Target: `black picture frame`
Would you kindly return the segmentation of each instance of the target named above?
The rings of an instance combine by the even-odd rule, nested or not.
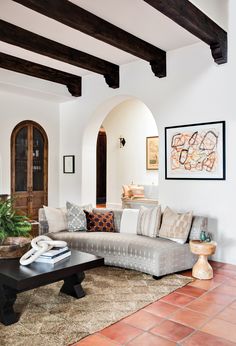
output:
[[[178,180],[226,180],[226,160],[225,137],[225,121],[215,121],[213,122],[199,123],[165,127],[165,179]]]
[[[71,174],[75,173],[75,156],[73,155],[64,155],[63,158],[63,173],[66,174]]]

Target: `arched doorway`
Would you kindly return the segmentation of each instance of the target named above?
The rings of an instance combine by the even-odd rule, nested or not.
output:
[[[108,150],[111,143],[112,136],[109,136],[109,131],[105,123],[105,119],[112,110],[125,101],[132,100],[137,100],[143,103],[150,111],[154,121],[154,125],[158,130],[158,123],[156,117],[154,118],[153,114],[158,114],[158,110],[149,104],[148,100],[141,100],[133,96],[127,95],[117,95],[107,100],[96,109],[89,121],[89,123],[83,134],[82,149],[82,159],[81,170],[82,168],[80,191],[80,196],[81,203],[91,203],[96,204],[96,147],[97,137],[101,124],[103,124],[106,130],[108,143],[107,150],[107,202],[109,206],[113,206],[113,198],[109,199],[109,191],[115,191],[115,189],[109,189],[109,179],[115,177],[110,173],[108,165],[109,163]],[[128,139],[127,143],[124,148],[120,148],[119,139],[120,135],[126,139],[126,135],[124,132],[120,132],[114,138],[115,144],[121,158],[124,153],[126,153],[131,144],[134,145],[134,141]],[[139,183],[150,184],[150,183],[142,180],[132,174],[132,177],[125,179],[121,179],[126,183],[136,182]],[[152,172],[147,172],[150,181],[155,183],[159,181],[153,176]],[[121,167],[117,166],[115,174],[118,175],[122,174]],[[119,184],[117,195],[119,192],[119,200],[121,195],[121,187]],[[145,150],[146,140],[142,142],[142,150]],[[147,136],[155,136],[155,134],[152,130]],[[129,132],[134,133],[132,124],[131,124]],[[142,160],[144,166],[146,167],[146,160]],[[134,161],[131,157],[130,162],[133,163]],[[137,173],[139,169],[134,168]],[[136,148],[136,153],[140,152]],[[146,123],[144,120],[144,127]],[[137,135],[135,139],[139,138]]]
[[[107,138],[105,130],[103,127],[101,127],[98,134],[97,141],[97,155],[96,159],[97,165],[97,171],[96,178],[97,176],[96,187],[96,204],[99,205],[105,205],[106,203],[106,197],[107,171]]]
[[[15,208],[20,210],[32,219],[38,219],[38,209],[44,205],[47,205],[48,195],[47,191],[48,179],[48,141],[46,133],[40,125],[33,121],[23,121],[16,126],[13,131],[11,137],[11,194],[14,199]]]

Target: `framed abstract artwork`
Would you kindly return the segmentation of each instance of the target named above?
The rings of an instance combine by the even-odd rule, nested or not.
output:
[[[168,127],[165,128],[165,179],[171,179],[218,180],[225,180],[226,173],[225,170],[225,121],[215,121],[217,122],[202,123]]]
[[[70,173],[75,173],[75,156],[73,155],[65,155],[67,156],[63,156],[63,173],[67,173],[72,174]]]
[[[159,137],[157,136],[154,136],[150,137],[146,137],[146,169],[149,170],[158,170],[159,166]]]

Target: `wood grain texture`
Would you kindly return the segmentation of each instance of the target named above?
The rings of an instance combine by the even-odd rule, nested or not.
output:
[[[39,64],[26,60],[9,55],[4,53],[0,53],[0,67],[16,72],[24,74],[38,78],[43,79],[61,84],[66,85],[71,95],[76,97],[81,96],[81,77],[77,76],[58,70]]]
[[[67,46],[46,38],[34,33],[2,20],[0,20],[0,40],[7,43],[18,46],[24,49],[67,63],[103,75],[108,85],[113,88],[119,88],[119,66],[111,63],[107,61]],[[74,88],[71,84],[70,89],[73,93]]]
[[[210,18],[188,0],[143,0],[147,3],[159,11],[184,28],[210,46],[211,51],[215,62],[218,64],[222,64],[227,62],[227,32],[226,32]]]
[[[38,209],[47,204],[48,200],[48,140],[47,135],[43,128],[37,123],[33,121],[27,120],[18,124],[13,130],[11,136],[11,194],[14,199],[14,206],[17,210],[22,212],[32,219],[37,220],[38,218]],[[17,173],[16,160],[16,144],[17,136],[19,132],[22,128],[27,128],[27,162],[26,166],[27,170],[27,188],[23,191],[18,191],[16,188]],[[43,153],[43,187],[42,191],[34,191],[33,186],[33,131],[35,127],[41,134],[44,142]]]
[[[160,78],[166,76],[166,52],[112,24],[84,9],[66,0],[14,0],[14,1],[42,14],[54,19],[66,25],[111,45],[149,62],[151,66],[153,73]]]

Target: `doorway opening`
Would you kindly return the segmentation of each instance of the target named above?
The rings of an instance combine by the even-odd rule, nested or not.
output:
[[[106,206],[107,192],[106,194],[107,176],[107,139],[106,132],[103,126],[101,126],[97,138],[97,142],[96,163],[96,175],[97,179],[96,184],[96,202],[97,206],[104,207]]]
[[[16,126],[13,131],[11,137],[11,194],[14,199],[15,208],[26,214],[31,219],[38,220],[38,209],[47,204],[48,196],[47,190],[48,182],[48,141],[46,133],[40,125],[33,121],[23,121]]]

